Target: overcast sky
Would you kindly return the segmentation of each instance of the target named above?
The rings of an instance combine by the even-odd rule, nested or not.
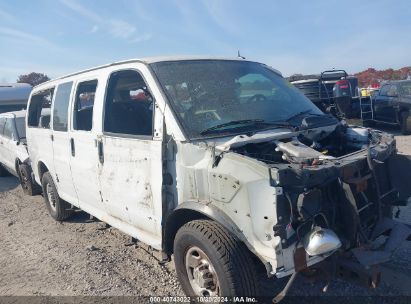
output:
[[[411,1],[351,1],[347,0],[299,1],[216,0],[212,1],[180,0],[96,0],[92,1],[68,0],[12,0],[0,0],[0,82],[14,82],[19,74],[35,71],[45,73],[52,77],[115,61],[146,56],[187,54],[192,55],[236,56],[238,48],[243,56],[266,63],[282,71],[285,76],[295,73],[317,73],[324,69],[343,68],[352,74],[371,66],[380,69],[401,67],[411,65]]]

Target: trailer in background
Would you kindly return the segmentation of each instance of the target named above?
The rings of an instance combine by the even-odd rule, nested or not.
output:
[[[12,84],[0,84],[0,113],[15,111],[26,109],[29,96],[33,87],[29,84],[23,83],[14,83]]]

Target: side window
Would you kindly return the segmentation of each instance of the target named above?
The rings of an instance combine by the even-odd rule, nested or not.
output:
[[[50,110],[54,92],[54,89],[55,88],[43,91],[32,96],[28,112],[28,126],[33,127],[49,129],[50,127],[50,118],[51,114]]]
[[[395,85],[391,85],[387,93],[387,96],[393,97],[398,96],[397,86]]]
[[[13,119],[7,118],[6,121],[4,128],[4,131],[3,135],[8,138],[13,138],[14,132]]]
[[[73,120],[73,128],[76,130],[90,131],[92,128],[92,123],[93,111],[95,95],[97,87],[97,80],[83,82],[78,84],[76,92],[76,96],[75,100]]]
[[[383,96],[388,96],[387,93],[388,95],[388,91],[390,87],[390,85],[384,85],[380,90],[380,95]]]
[[[400,91],[402,95],[410,96],[411,94],[411,83],[405,82],[407,83],[403,83],[400,88]]]
[[[0,135],[3,135],[4,127],[6,120],[6,118],[4,117],[0,117]]]
[[[53,115],[53,130],[58,131],[68,131],[68,110],[70,98],[71,89],[72,89],[73,82],[64,83],[59,85],[56,90],[56,94],[54,102]]]
[[[131,135],[149,136],[153,136],[153,99],[142,76],[137,71],[127,70],[114,73],[110,77],[106,95],[104,114],[104,131],[112,133]]]

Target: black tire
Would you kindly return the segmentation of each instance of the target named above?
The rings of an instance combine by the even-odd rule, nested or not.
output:
[[[18,173],[20,181],[20,183],[24,193],[31,196],[37,195],[41,193],[41,188],[32,178],[32,171],[30,166],[26,164],[23,163],[18,166]]]
[[[49,212],[54,219],[58,221],[62,221],[68,219],[75,212],[71,209],[71,205],[60,198],[58,194],[57,189],[50,173],[46,171],[42,178],[42,182],[43,196]]]
[[[402,112],[400,118],[401,116],[400,125],[401,129],[401,133],[404,135],[408,135],[411,134],[411,122],[409,118],[409,112]]]
[[[0,177],[5,177],[10,175],[10,173],[5,169],[1,163],[0,164]]]
[[[201,294],[195,292],[190,282],[189,276],[189,272],[186,268],[186,255],[194,250],[200,249],[207,257],[211,265],[208,269],[213,269],[214,275],[210,272],[203,273],[204,269],[204,265],[193,268],[193,272],[197,267],[203,278],[218,277],[219,287],[217,296],[257,296],[258,293],[256,273],[253,261],[250,256],[249,252],[245,245],[237,240],[225,229],[217,223],[209,220],[196,220],[187,223],[180,228],[176,235],[174,243],[174,259],[177,275],[183,290],[189,296],[209,296],[208,292]],[[213,286],[212,291],[216,290]]]

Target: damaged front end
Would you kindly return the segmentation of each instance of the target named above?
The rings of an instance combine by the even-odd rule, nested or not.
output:
[[[393,184],[391,178],[390,163],[396,154],[396,144],[393,136],[382,132],[339,124],[333,131],[324,131],[298,132],[291,137],[256,143],[250,143],[231,148],[235,152],[261,161],[270,167],[271,186],[282,189],[276,203],[277,223],[273,228],[275,236],[281,239],[280,245],[284,264],[273,272],[278,277],[283,277],[297,272],[308,271],[321,267],[327,270],[327,274],[349,279],[370,287],[376,287],[379,282],[379,273],[376,266],[389,260],[394,250],[411,235],[411,230],[408,226],[392,219],[393,207],[406,204],[406,199]],[[329,257],[324,263],[318,263]]]

